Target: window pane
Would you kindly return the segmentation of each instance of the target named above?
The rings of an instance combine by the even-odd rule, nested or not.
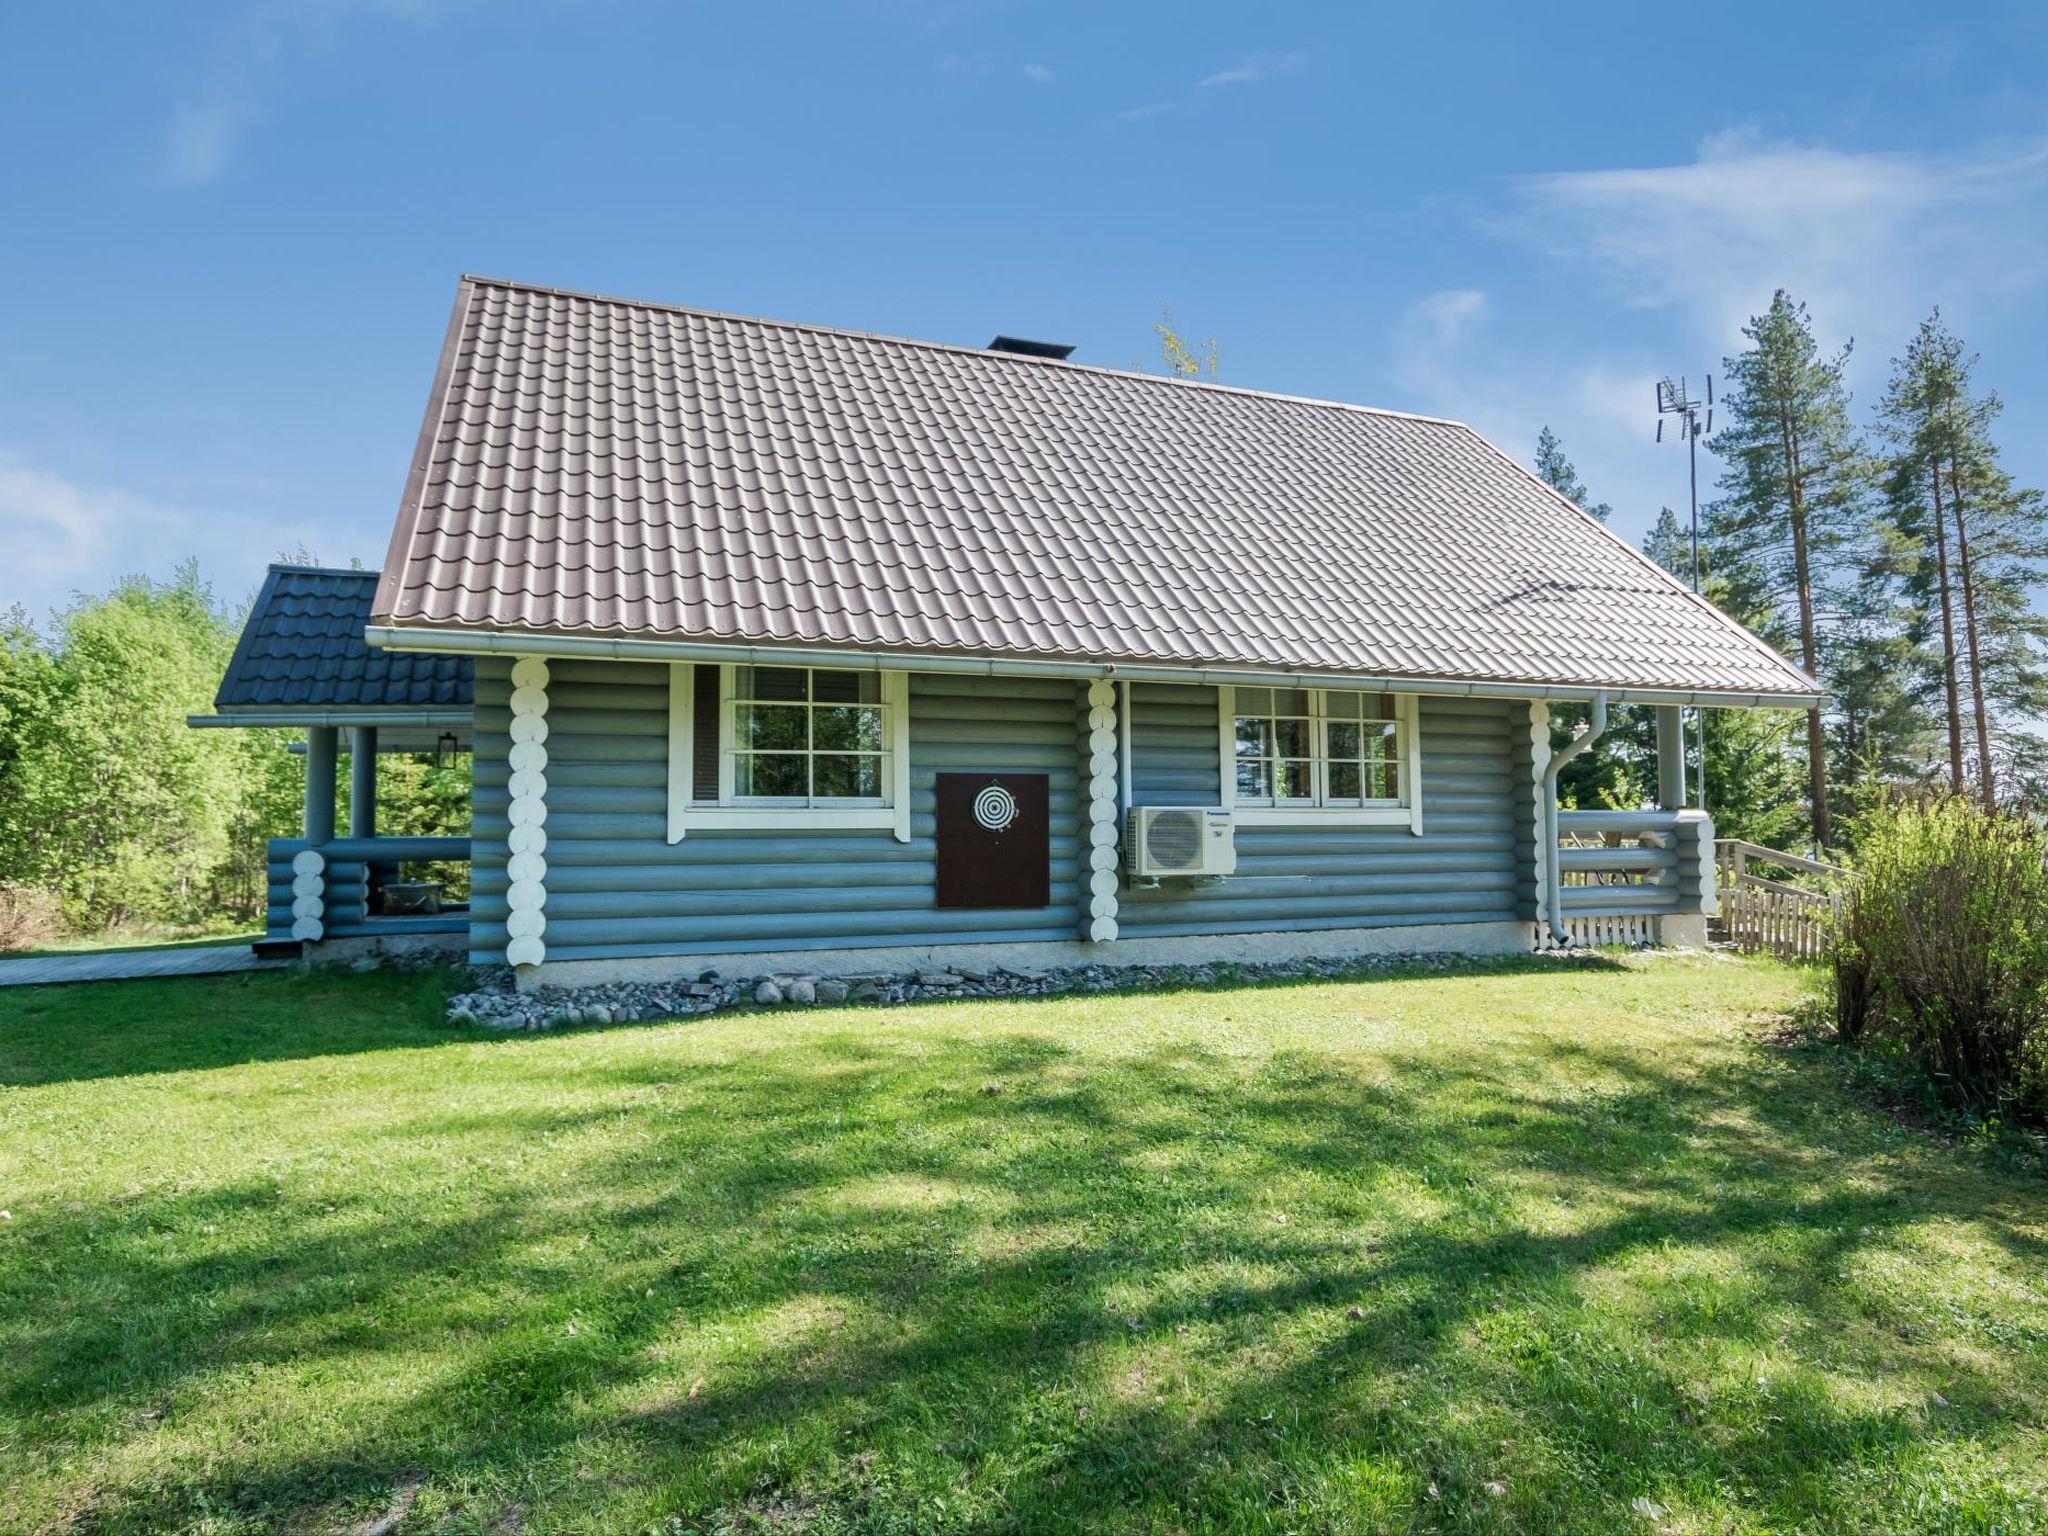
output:
[[[1273,693],[1273,714],[1281,716],[1292,715],[1305,717],[1310,713],[1307,691],[1298,689],[1275,689]]]
[[[1383,799],[1396,800],[1400,798],[1400,771],[1395,763],[1389,761],[1377,765],[1375,770],[1376,796]]]
[[[736,749],[741,751],[760,750],[801,750],[805,748],[808,711],[802,707],[740,704],[735,706]]]
[[[1288,761],[1280,764],[1280,796],[1285,799],[1308,799],[1311,794],[1312,781],[1309,761]]]
[[[1333,691],[1325,693],[1325,715],[1334,719],[1356,719],[1360,717],[1363,696],[1354,692]]]
[[[819,755],[812,760],[813,795],[818,798],[878,798],[881,793],[881,760],[879,756],[863,755]]]
[[[1270,764],[1256,759],[1238,761],[1236,767],[1238,796],[1250,799],[1265,799],[1271,796]]]
[[[1240,758],[1253,758],[1272,755],[1272,740],[1270,724],[1267,720],[1239,718],[1236,722],[1236,755]]]
[[[1391,752],[1399,728],[1395,722],[1389,721],[1376,727],[1376,735],[1384,743],[1383,750]]]
[[[1361,798],[1362,782],[1360,765],[1354,761],[1331,761],[1328,770],[1329,796],[1334,800],[1349,800]]]
[[[1272,690],[1264,688],[1239,688],[1235,690],[1236,711],[1242,715],[1255,715],[1270,714],[1272,707]]]
[[[1359,724],[1333,721],[1327,727],[1328,754],[1332,760],[1355,759],[1360,756],[1362,743]]]
[[[735,760],[735,791],[741,797],[765,796],[802,799],[806,794],[805,775],[806,758],[801,755],[763,755],[741,754]]]
[[[1372,701],[1374,708],[1368,712],[1371,717],[1391,721],[1397,719],[1396,701],[1393,695],[1380,695]]]
[[[813,749],[820,751],[862,751],[877,752],[882,749],[882,712],[878,707],[826,706],[814,710],[812,719]]]
[[[1310,737],[1310,723],[1306,720],[1282,719],[1275,722],[1275,737],[1279,756],[1305,758],[1311,754]]]
[[[806,698],[805,674],[802,668],[741,666],[735,669],[735,697],[742,699],[800,702]]]
[[[812,697],[819,703],[873,703],[879,700],[879,673],[821,669],[812,672]]]

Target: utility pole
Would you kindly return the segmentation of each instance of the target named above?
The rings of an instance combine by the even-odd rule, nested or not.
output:
[[[1676,416],[1688,450],[1692,584],[1695,594],[1703,594],[1697,471],[1697,444],[1703,430],[1712,431],[1713,382],[1708,374],[1704,404],[1689,394],[1685,378],[1664,378],[1657,383],[1657,441],[1662,442],[1665,416]],[[1696,711],[1696,730],[1699,748],[1696,798],[1700,809],[1706,809],[1706,708],[1701,705]]]

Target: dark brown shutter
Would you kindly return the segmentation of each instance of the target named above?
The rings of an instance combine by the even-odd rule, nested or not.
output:
[[[693,798],[699,802],[714,803],[719,799],[720,667],[714,664],[697,664],[692,668],[694,683],[692,740],[694,761],[692,766]]]

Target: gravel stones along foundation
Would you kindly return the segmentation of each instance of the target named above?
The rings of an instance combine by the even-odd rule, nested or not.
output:
[[[1395,970],[1468,968],[1489,963],[1460,955],[1411,953],[1250,964],[1088,966],[1051,970],[953,968],[824,977],[786,973],[728,978],[714,970],[686,979],[516,991],[510,966],[486,967],[475,972],[475,988],[449,998],[446,1015],[450,1023],[501,1029],[529,1029],[683,1018],[737,1008],[777,1011],[852,1004],[891,1004],[942,999],[993,999],[1127,991],[1144,991],[1270,980],[1356,979]],[[1540,958],[1569,960],[1581,957],[1571,952],[1553,952]]]

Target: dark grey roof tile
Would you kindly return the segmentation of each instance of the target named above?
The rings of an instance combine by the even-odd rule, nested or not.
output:
[[[274,564],[268,571],[216,697],[216,708],[304,708],[469,707],[472,697],[472,664],[467,658],[447,655],[371,652],[364,639],[377,580],[377,572]]]

